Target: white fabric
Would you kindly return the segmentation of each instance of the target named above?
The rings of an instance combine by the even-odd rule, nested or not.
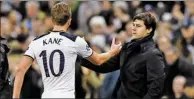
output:
[[[43,82],[44,86],[44,91],[43,96],[46,97],[56,97],[65,98],[69,97],[72,98],[74,97],[75,83],[75,65],[76,59],[78,54],[82,56],[83,57],[87,57],[91,55],[92,54],[92,50],[87,44],[85,40],[80,37],[77,37],[75,41],[73,41],[66,37],[59,34],[59,32],[54,32],[56,33],[51,33],[31,42],[28,49],[24,54],[30,56],[35,59],[40,67]],[[46,77],[46,72],[45,67],[49,68],[48,69],[47,71],[50,77]],[[62,72],[59,76],[56,76],[56,74],[60,73],[60,67]],[[57,92],[59,94],[54,94],[53,92]],[[44,56],[46,56],[46,59],[45,58],[43,59]],[[63,53],[58,53],[61,51]],[[56,41],[58,42],[60,43],[56,43]],[[46,61],[42,61],[44,60],[48,60]],[[49,93],[53,93],[52,95]],[[53,55],[50,54],[53,53]],[[42,43],[45,42],[47,43]],[[44,54],[42,53],[45,52]],[[63,70],[61,69],[64,68]],[[53,73],[54,70],[54,75]]]

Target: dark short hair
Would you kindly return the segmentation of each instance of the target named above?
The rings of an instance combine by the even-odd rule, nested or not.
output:
[[[71,9],[69,5],[63,2],[61,2],[56,4],[52,7],[51,12],[51,14],[52,20],[54,24],[62,26],[66,24],[69,18],[71,18],[72,12],[71,14]]]
[[[154,32],[156,28],[156,20],[154,16],[147,12],[145,13],[140,13],[136,15],[133,19],[133,21],[137,20],[141,20],[145,23],[144,24],[148,30],[149,29],[152,28],[151,34],[154,34]]]

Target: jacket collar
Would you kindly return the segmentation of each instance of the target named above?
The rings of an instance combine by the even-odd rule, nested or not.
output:
[[[141,51],[143,51],[143,52],[147,50],[152,47],[155,47],[156,46],[152,38],[151,40],[149,40],[141,44],[140,45]]]

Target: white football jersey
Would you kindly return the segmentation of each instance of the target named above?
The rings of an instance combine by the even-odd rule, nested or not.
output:
[[[35,39],[30,43],[29,47],[25,53],[25,55],[37,60],[38,64],[40,67],[43,82],[44,86],[44,92],[42,96],[42,98],[47,98],[51,97],[56,98],[73,98],[76,96],[74,95],[75,89],[75,64],[77,56],[78,55],[82,56],[84,58],[88,57],[92,54],[92,50],[88,45],[84,39],[78,36],[74,36],[73,34],[69,34],[64,32],[54,31],[53,31],[48,34],[45,34]],[[73,94],[74,96],[71,95]]]

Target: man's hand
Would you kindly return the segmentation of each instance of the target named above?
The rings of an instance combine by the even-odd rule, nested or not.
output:
[[[119,53],[122,47],[121,44],[121,42],[120,42],[117,44],[116,45],[115,38],[113,38],[112,41],[111,47],[110,51],[113,56]]]
[[[99,54],[94,51],[93,50],[93,54],[89,57],[87,59],[94,64],[99,65],[103,64],[105,62],[111,58],[112,57],[119,53],[121,49],[121,42],[118,43],[120,44],[116,44],[115,42],[115,38],[113,38],[111,48],[108,52]]]

